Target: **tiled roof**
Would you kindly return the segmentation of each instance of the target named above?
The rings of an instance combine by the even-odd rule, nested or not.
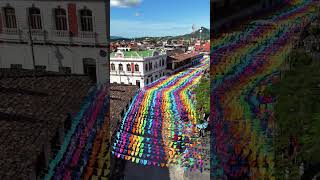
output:
[[[129,104],[131,99],[133,99],[134,96],[138,90],[138,87],[136,86],[128,85],[116,84],[112,83],[110,86],[110,106],[111,120],[112,120],[110,129],[113,130],[115,129],[116,125],[121,120],[121,113],[124,108]]]
[[[196,56],[198,56],[198,54],[194,53],[178,53],[180,54],[176,54],[169,56],[171,61],[176,62],[180,62]]]
[[[68,113],[75,113],[79,110],[81,102],[87,94],[88,90],[93,84],[89,78],[85,76],[63,76],[56,73],[42,72],[40,77],[33,79],[31,71],[25,70],[15,72],[12,70],[7,70],[1,69],[2,78],[0,80],[0,148],[0,173],[1,179],[26,179],[32,170],[37,157],[40,154],[42,146],[54,137],[58,127],[66,118]]]

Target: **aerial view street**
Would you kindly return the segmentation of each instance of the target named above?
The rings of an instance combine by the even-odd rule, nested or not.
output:
[[[110,27],[113,34],[111,61],[111,82],[138,86],[140,88],[126,107],[121,120],[119,121],[111,142],[112,150],[112,156],[116,157],[116,161],[124,160],[122,164],[122,173],[116,173],[112,178],[120,177],[128,179],[209,179],[210,161],[209,133],[208,129],[209,123],[209,80],[208,76],[209,68],[209,30],[203,26],[209,24],[209,11],[200,13],[204,7],[208,8],[209,2],[194,3],[193,1],[187,1],[183,3],[179,1],[158,1],[157,3],[149,1],[142,1],[141,3],[126,9],[118,9],[112,6],[111,11],[114,15],[115,27]],[[133,21],[125,26],[132,26],[129,31],[125,31],[116,24],[123,20],[123,14],[138,11],[133,18],[127,17]],[[156,15],[151,13],[148,8],[165,6],[168,2],[174,12],[169,15],[160,14]],[[148,14],[160,22],[154,23],[143,13]],[[198,20],[204,25],[198,29],[194,23]],[[203,81],[207,82],[207,86],[199,86]],[[189,23],[183,16],[190,17]],[[199,98],[200,94],[207,97]],[[203,91],[208,93],[195,93]]]
[[[267,88],[274,89],[270,87],[283,79],[288,74],[292,74],[292,69],[286,69],[292,62],[289,57],[294,51],[298,51],[296,45],[306,37],[306,28],[310,27],[311,22],[316,22],[318,3],[314,1],[302,0],[288,2],[276,12],[271,12],[263,16],[247,19],[225,33],[221,33],[214,38],[211,43],[212,55],[210,66],[211,70],[211,117],[213,125],[211,131],[212,142],[211,149],[211,177],[215,178],[242,179],[271,179],[300,178],[302,174],[299,168],[307,163],[300,158],[302,153],[297,147],[302,147],[306,145],[298,134],[307,132],[283,131],[285,129],[289,130],[290,124],[283,126],[284,117],[290,117],[291,125],[298,121],[288,114],[283,114],[292,106],[284,103],[279,112],[279,103],[283,103],[283,98],[279,98],[278,94],[267,93]],[[307,57],[299,56],[301,61]],[[316,83],[315,78],[312,83]]]

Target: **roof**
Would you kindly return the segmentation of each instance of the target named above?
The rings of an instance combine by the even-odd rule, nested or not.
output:
[[[168,57],[170,57],[169,59],[174,62],[179,62],[195,57],[199,56],[199,54],[193,53],[177,53],[175,54]]]
[[[209,52],[210,52],[210,42],[207,42],[201,45],[196,45],[195,48],[196,51]]]
[[[111,122],[111,126],[110,128],[111,130],[115,130],[115,128],[118,122],[122,120],[121,117],[121,113],[124,108],[129,104],[131,99],[133,99],[134,96],[138,90],[139,89],[138,86],[128,85],[111,83],[110,86],[110,111],[113,122]]]
[[[85,76],[70,76],[54,75],[57,73],[47,72],[42,72],[40,77],[35,79],[31,76],[32,72],[28,70],[8,70],[1,69],[0,90],[0,153],[0,176],[4,179],[27,179],[34,167],[34,163],[42,150],[43,145],[53,138],[56,133],[58,128],[64,121],[67,117],[67,113],[76,113],[80,108],[82,101],[93,84],[89,78]]]
[[[125,58],[141,58],[152,57],[153,55],[154,50],[146,50],[142,51],[121,51],[124,55]],[[113,52],[110,57],[112,58],[116,58],[116,56],[117,52]]]

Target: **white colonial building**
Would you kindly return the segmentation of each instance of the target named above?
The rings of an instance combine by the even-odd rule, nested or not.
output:
[[[112,53],[110,57],[110,82],[113,83],[127,84],[132,85],[136,85],[140,87],[143,87],[148,84],[164,76],[165,76],[167,64],[166,60],[167,56],[163,51],[152,50],[140,51],[123,51],[119,50],[119,51]]]
[[[107,38],[110,29],[106,26],[109,24],[109,7],[104,0],[58,0],[0,0],[0,68],[16,68],[33,69],[35,64],[35,69],[78,74],[87,74],[100,83],[109,82],[109,64],[107,60],[109,53],[106,53],[108,45]],[[33,47],[31,46],[32,41]]]

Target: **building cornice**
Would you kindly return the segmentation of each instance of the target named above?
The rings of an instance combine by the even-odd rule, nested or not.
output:
[[[86,44],[88,45],[80,44],[71,44],[55,43],[35,42],[32,44],[37,45],[50,46],[54,45],[55,46],[60,46],[77,47],[81,47],[98,48],[104,48],[108,49],[110,47],[107,45],[90,45]],[[23,42],[13,41],[8,41],[0,40],[0,44],[23,44],[25,45],[29,43],[27,42],[25,42],[21,41]]]

